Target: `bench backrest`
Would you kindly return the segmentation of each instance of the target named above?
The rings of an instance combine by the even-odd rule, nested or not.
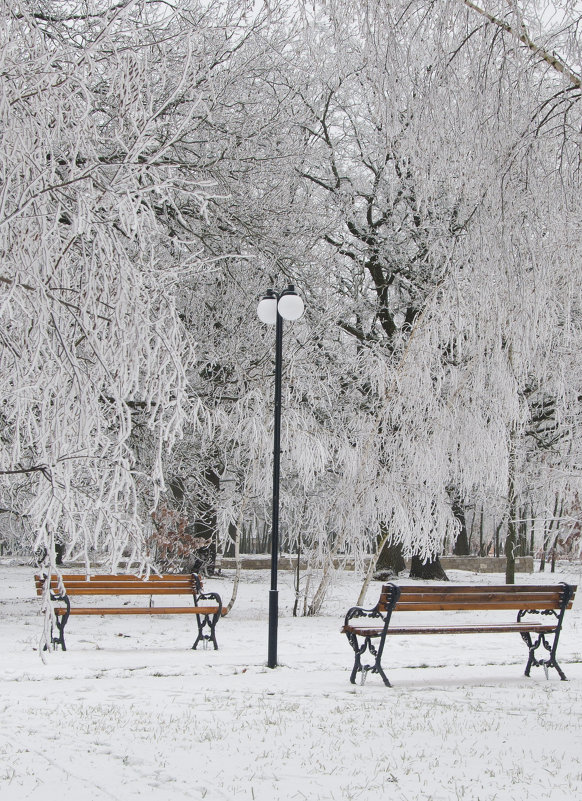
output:
[[[202,583],[198,574],[184,574],[152,575],[146,580],[134,575],[127,574],[111,575],[96,575],[88,578],[83,574],[63,574],[61,579],[68,596],[81,595],[195,595],[201,593]],[[46,578],[36,574],[35,581],[37,595],[42,595],[44,591]],[[51,591],[56,594],[59,592],[59,581],[57,575],[52,575],[50,582]]]
[[[556,610],[562,608],[565,592],[570,591],[570,596],[565,608],[571,608],[577,587],[573,585],[559,584],[538,586],[534,585],[490,585],[486,586],[464,585],[402,586],[394,611],[487,610]],[[382,612],[388,611],[395,585],[388,584],[383,586],[378,608]]]

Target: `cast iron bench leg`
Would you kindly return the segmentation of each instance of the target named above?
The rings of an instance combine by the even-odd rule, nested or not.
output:
[[[351,674],[350,679],[350,683],[355,684],[356,682],[356,677],[358,673],[362,671],[361,658],[361,652],[357,644],[357,638],[353,635],[348,635],[348,639],[355,653],[354,664]]]
[[[555,651],[557,643],[555,634],[553,647],[549,645],[543,633],[539,634],[534,644],[533,642],[530,633],[522,633],[521,635],[529,650],[529,658],[524,673],[529,678],[532,665],[536,667],[540,666],[544,668],[547,678],[548,669],[551,667],[555,668],[562,681],[568,680],[557,661],[555,655]],[[550,657],[546,660],[536,658],[535,651],[542,645],[546,650],[550,652]]]
[[[67,595],[63,596],[53,596],[51,600],[58,601],[63,601],[66,605],[66,612],[62,615],[55,615],[55,622],[59,633],[59,637],[54,637],[51,630],[51,644],[55,647],[61,645],[62,650],[66,652],[66,647],[64,635],[64,630],[70,615],[70,601]]]
[[[195,604],[198,605],[208,600],[214,601],[218,604],[216,612],[212,614],[196,615],[198,630],[198,635],[192,647],[195,651],[200,641],[213,643],[214,650],[218,650],[218,646],[215,633],[217,623],[221,616],[222,604],[220,596],[215,593],[208,593],[199,596],[195,596]],[[205,632],[208,627],[209,633]]]
[[[350,677],[350,683],[356,684],[356,677],[358,673],[362,673],[364,679],[367,672],[378,673],[387,687],[392,687],[381,665],[381,660],[383,649],[383,640],[377,652],[373,645],[370,637],[365,637],[362,646],[358,645],[357,635],[350,633],[346,635],[355,653],[354,664]],[[362,666],[361,655],[368,650],[375,658],[374,664]]]

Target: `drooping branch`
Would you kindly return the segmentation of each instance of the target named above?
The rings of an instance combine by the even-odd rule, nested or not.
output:
[[[488,12],[470,0],[463,0],[464,4],[469,8],[484,17],[490,22],[517,39],[521,42],[526,45],[528,49],[538,56],[555,70],[563,75],[577,88],[582,88],[582,78],[570,69],[560,57],[554,53],[549,52],[548,50],[531,39],[524,26],[518,30],[508,22]]]

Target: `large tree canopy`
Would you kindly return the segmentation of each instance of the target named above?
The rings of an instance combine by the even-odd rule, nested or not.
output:
[[[162,456],[197,410],[186,379],[194,357],[193,341],[180,316],[182,284],[204,267],[196,240],[175,237],[165,218],[172,216],[181,197],[187,197],[191,214],[203,217],[214,186],[202,160],[191,154],[189,142],[208,112],[201,76],[206,68],[180,39],[183,29],[163,4],[97,4],[93,10],[54,2],[33,10],[28,3],[2,3],[2,188],[0,230],[2,254],[0,289],[2,293],[1,356],[3,443],[0,468],[5,508],[31,523],[36,546],[45,546],[52,554],[55,536],[86,555],[90,547],[108,546],[115,562],[129,542],[136,557],[144,556],[144,519],[163,485]],[[148,462],[137,458],[134,433],[137,420],[148,434]]]
[[[148,564],[147,529],[155,503],[177,501],[165,488],[168,475],[191,509],[210,509],[223,543],[237,531],[259,529],[269,517],[272,404],[272,341],[255,318],[256,298],[267,287],[297,283],[308,305],[304,320],[285,330],[282,518],[287,541],[308,551],[312,565],[330,565],[337,557],[375,552],[379,541],[392,541],[428,560],[459,530],[459,507],[478,506],[505,522],[509,535],[524,503],[543,519],[561,498],[574,510],[580,490],[580,206],[580,43],[573,4],[525,2],[354,2],[249,4],[187,1],[174,8],[162,2],[3,4],[1,248],[3,432],[0,472],[3,508],[27,523],[36,543],[53,553],[55,536],[90,562],[90,548],[106,548],[114,563],[131,544],[137,564]]]

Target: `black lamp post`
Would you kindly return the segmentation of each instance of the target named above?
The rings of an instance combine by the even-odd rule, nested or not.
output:
[[[275,355],[274,437],[273,460],[272,516],[271,559],[271,587],[269,597],[268,667],[273,668],[277,665],[278,594],[277,583],[277,576],[279,541],[279,497],[280,463],[281,403],[282,369],[282,345],[283,319],[292,321],[300,318],[303,312],[304,306],[302,299],[296,293],[293,285],[280,292],[269,289],[259,303],[257,311],[260,320],[267,324],[276,325]]]

